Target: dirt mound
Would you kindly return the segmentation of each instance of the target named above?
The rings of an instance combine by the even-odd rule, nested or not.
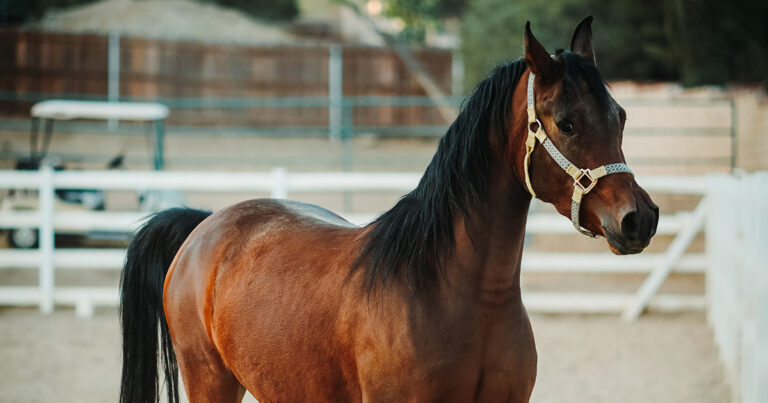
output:
[[[103,0],[91,4],[59,10],[50,11],[39,21],[27,24],[26,28],[60,32],[105,34],[111,31],[116,31],[126,36],[179,40],[202,41],[255,44],[260,43],[286,43],[294,41],[293,37],[279,26],[254,19],[239,11],[225,8],[212,4],[186,0],[153,0],[149,1],[125,0]]]

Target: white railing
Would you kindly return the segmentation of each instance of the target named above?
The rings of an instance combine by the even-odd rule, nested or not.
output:
[[[79,316],[92,314],[94,304],[116,305],[117,288],[55,287],[55,269],[121,269],[124,257],[124,249],[54,249],[53,237],[55,229],[67,228],[81,230],[104,229],[135,230],[143,221],[146,214],[134,212],[56,211],[53,204],[54,188],[91,188],[107,190],[167,190],[263,193],[279,198],[303,192],[381,191],[408,192],[416,186],[421,173],[343,173],[337,172],[291,173],[279,168],[268,173],[216,172],[155,172],[75,171],[54,172],[45,166],[38,172],[0,171],[0,188],[25,188],[39,190],[40,208],[36,211],[0,211],[0,228],[38,227],[40,240],[39,248],[31,250],[0,250],[0,268],[38,269],[39,286],[35,287],[0,286],[0,305],[22,305],[39,304],[41,312],[51,312],[55,304],[74,305]],[[623,312],[626,319],[634,319],[648,306],[661,310],[704,309],[704,295],[654,295],[661,282],[671,270],[687,273],[704,273],[707,258],[702,254],[682,254],[703,224],[702,206],[694,211],[661,216],[657,234],[676,235],[673,245],[666,253],[646,253],[639,255],[618,257],[608,253],[524,253],[522,265],[526,272],[590,273],[652,273],[638,294],[525,293],[524,298],[529,310],[541,312]],[[639,182],[648,192],[703,195],[707,188],[706,177],[645,177]],[[573,230],[568,220],[555,214],[534,214],[529,219],[527,229],[529,233],[572,234]],[[376,214],[351,214],[344,216],[356,224],[365,224],[374,218]]]
[[[753,403],[768,402],[768,171],[739,177],[722,175],[711,177],[707,229],[707,249],[709,260],[707,276],[707,295],[708,317],[713,329],[715,343],[718,347],[733,393],[732,402]]]

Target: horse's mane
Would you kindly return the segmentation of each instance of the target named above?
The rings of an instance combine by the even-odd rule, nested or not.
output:
[[[498,144],[506,144],[507,122],[515,87],[526,68],[525,61],[520,59],[497,67],[490,76],[478,84],[470,96],[464,102],[457,118],[448,129],[417,187],[398,201],[394,207],[376,219],[366,237],[365,244],[351,270],[364,269],[363,285],[369,294],[379,285],[385,286],[402,275],[412,291],[416,292],[431,286],[440,271],[444,259],[449,257],[454,245],[454,216],[459,212],[468,223],[470,211],[477,208],[488,192],[491,136],[497,136]]]

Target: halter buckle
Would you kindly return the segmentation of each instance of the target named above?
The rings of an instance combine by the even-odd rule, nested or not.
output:
[[[528,129],[530,133],[536,134],[537,133],[541,130],[542,126],[541,122],[538,119],[534,118],[534,120],[529,121],[528,125]]]
[[[586,194],[594,188],[597,183],[598,179],[591,176],[589,169],[580,169],[581,173],[575,180],[575,185],[582,189],[582,194]],[[590,181],[588,185],[585,185],[582,181],[585,177]]]

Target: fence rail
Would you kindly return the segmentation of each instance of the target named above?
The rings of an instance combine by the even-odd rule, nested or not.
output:
[[[118,290],[83,287],[63,288],[55,286],[55,270],[99,269],[114,270],[122,266],[125,251],[121,249],[54,249],[53,236],[56,229],[88,229],[132,231],[142,223],[146,214],[138,212],[89,212],[55,211],[52,200],[55,188],[94,188],[108,190],[149,190],[153,189],[216,192],[242,192],[268,194],[277,199],[304,192],[407,191],[416,186],[420,177],[417,173],[290,172],[279,168],[267,173],[205,172],[176,172],[54,171],[47,165],[37,172],[0,171],[0,188],[38,189],[41,202],[38,211],[5,211],[0,214],[0,228],[36,227],[40,229],[40,247],[36,250],[0,250],[0,268],[38,269],[39,287],[0,287],[0,304],[39,304],[42,312],[50,312],[56,303],[74,305],[79,316],[92,313],[94,304],[115,304]],[[650,273],[662,266],[665,275],[673,270],[683,273],[703,273],[707,264],[704,255],[695,253],[671,257],[666,253],[650,253],[634,256],[620,257],[605,253],[545,253],[529,251],[524,254],[522,266],[526,273]],[[672,295],[654,296],[654,291],[640,302],[631,294],[525,293],[524,298],[530,311],[593,312],[622,312],[632,300],[642,308],[649,307],[664,310],[704,308],[703,295]],[[638,180],[650,192],[701,195],[707,190],[706,177],[645,177]],[[529,219],[527,231],[532,234],[569,234],[573,231],[567,219],[553,214],[534,214]],[[690,229],[694,216],[689,211],[660,217],[659,234],[675,235]],[[350,221],[361,225],[371,221],[376,214],[347,214]]]
[[[0,121],[0,131],[27,131],[29,123],[19,120],[27,117],[33,102],[54,98],[162,102],[172,110],[167,122],[169,137],[193,135],[296,137],[328,136],[345,140],[357,135],[440,137],[446,132],[447,124],[436,101],[430,98],[394,52],[388,49],[345,45],[291,46],[217,45],[131,38],[110,41],[107,36],[0,30],[0,58],[0,109],[4,118],[12,117],[15,121]],[[676,96],[672,99],[619,99],[630,117],[625,132],[627,158],[633,168],[648,168],[647,173],[694,173],[730,171],[736,164],[736,108],[731,99]],[[451,51],[436,49],[423,49],[412,52],[444,93],[450,93],[454,76]],[[55,129],[80,134],[106,133],[104,125],[91,122],[66,122]],[[60,154],[64,159],[87,160],[108,159],[112,155]],[[204,157],[184,155],[183,161],[235,161],[222,156],[216,158],[204,153]],[[27,154],[20,150],[0,151],[0,159],[20,158]],[[136,127],[121,132],[113,120],[108,127],[111,134],[137,132]],[[450,107],[458,107],[462,97],[446,97]],[[658,148],[659,136],[664,136],[665,147]],[[345,154],[342,165],[351,158]]]

